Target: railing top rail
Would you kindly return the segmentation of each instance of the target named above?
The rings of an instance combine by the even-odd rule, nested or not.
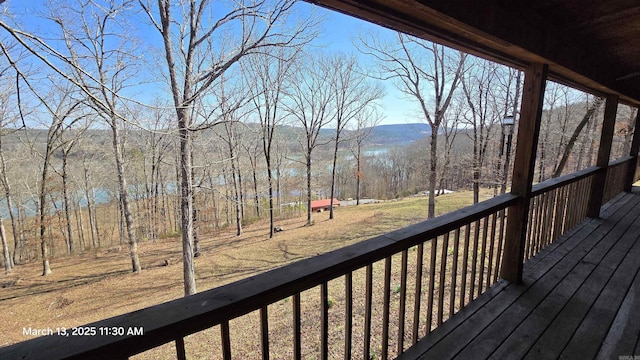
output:
[[[622,157],[617,159],[610,162],[609,165],[611,167],[618,166],[631,161],[635,159],[633,156],[624,156]]]
[[[89,327],[102,328],[143,327],[145,332],[143,336],[128,335],[117,337],[104,336],[70,337],[50,336],[33,339],[0,349],[0,358],[40,359],[122,358],[142,352],[196,332],[209,328],[229,319],[235,318],[292,295],[314,287],[418,244],[458,228],[515,204],[520,198],[512,194],[506,194],[411,226],[324,254],[303,260],[226,285],[194,295],[85,325]]]
[[[596,166],[593,166],[574,173],[569,174],[555,178],[550,179],[534,185],[532,187],[532,192],[531,197],[536,196],[548,192],[552,190],[566,185],[580,180],[595,174],[602,169]]]

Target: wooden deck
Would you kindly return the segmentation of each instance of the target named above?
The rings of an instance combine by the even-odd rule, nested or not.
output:
[[[526,263],[524,269],[524,284],[518,285],[501,281],[472,303],[404,353],[399,359],[574,359],[633,359],[633,355],[640,356],[640,191],[634,187],[634,194],[620,194],[603,208],[600,219],[588,219]]]

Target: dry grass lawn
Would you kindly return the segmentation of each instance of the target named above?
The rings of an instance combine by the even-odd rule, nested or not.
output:
[[[53,274],[47,277],[41,277],[41,264],[36,262],[16,267],[11,274],[0,277],[0,303],[2,310],[2,326],[0,330],[0,347],[28,339],[21,333],[24,327],[43,328],[72,327],[133,311],[178,298],[183,295],[181,262],[163,267],[164,260],[171,258],[181,259],[181,245],[179,237],[139,244],[141,262],[144,270],[139,274],[129,273],[130,263],[126,246],[87,252],[76,256],[51,259]],[[232,230],[214,236],[205,234],[201,236],[202,257],[195,259],[198,291],[209,289],[298,260],[339,248],[426,219],[427,200],[423,197],[366,205],[338,208],[335,220],[328,220],[328,213],[314,214],[315,226],[304,226],[305,218],[297,218],[279,222],[286,230],[269,239],[267,221],[257,222],[246,228],[242,236],[236,237]],[[233,344],[234,354],[243,359],[256,358],[259,345],[257,314],[253,313],[232,324],[232,334],[241,334],[245,341]],[[188,358],[210,358],[219,352],[219,332],[215,328],[187,337]],[[291,344],[291,336],[286,322],[278,323],[291,309],[290,299],[286,299],[269,306],[271,339]],[[472,204],[471,192],[462,192],[438,197],[436,207],[440,214]],[[344,287],[342,279],[336,279],[330,286],[330,298],[335,299],[335,326],[330,335],[338,344],[343,331],[339,314],[341,306],[339,289]],[[309,296],[303,296],[303,313],[312,312],[319,307],[319,289],[312,289]],[[168,358],[175,357],[172,343],[143,355],[142,358]],[[272,358],[290,358],[290,349],[273,349]],[[317,335],[303,331],[303,344],[315,342]],[[303,321],[303,329],[318,328],[312,316]],[[304,348],[305,358],[315,358],[316,350]],[[354,335],[354,348],[363,340]],[[381,267],[376,263],[375,276],[380,275]],[[353,277],[363,277],[363,271],[355,272]],[[359,305],[354,303],[354,314],[358,312]],[[377,284],[374,293],[382,293]],[[483,194],[485,198],[490,195],[488,191]],[[359,327],[355,318],[354,328]]]

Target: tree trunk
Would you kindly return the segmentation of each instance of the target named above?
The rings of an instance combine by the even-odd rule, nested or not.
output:
[[[357,145],[356,167],[356,205],[360,205],[361,189],[361,180],[363,173],[362,174],[361,153],[361,144],[359,141]]]
[[[588,123],[597,109],[599,108],[604,101],[604,98],[596,98],[592,104],[588,109],[586,113],[574,131],[565,148],[558,166],[555,170],[553,176],[554,178],[560,176],[566,164],[577,139],[583,129]]]
[[[152,172],[153,189],[152,192],[152,210],[151,214],[152,218],[152,236],[153,240],[157,240],[159,235],[159,225],[160,203],[159,180],[160,167],[159,165],[160,161],[157,161],[157,164],[154,164],[154,168]]]
[[[481,175],[480,172],[481,163],[480,144],[481,140],[478,134],[478,128],[474,113],[474,126],[473,133],[474,131],[473,146],[473,175],[472,173],[473,181],[472,185],[473,189],[473,201],[476,205],[479,201],[479,184]]]
[[[545,180],[545,166],[546,154],[545,147],[548,140],[548,131],[546,131],[542,140],[540,144],[540,157],[538,160],[539,169],[538,170],[538,182],[541,182]]]
[[[50,141],[47,141],[47,145],[45,151],[45,155],[43,163],[39,195],[39,206],[38,210],[39,216],[39,230],[43,268],[42,276],[46,276],[52,273],[50,266],[48,251],[46,241],[46,215],[45,211],[46,205],[46,184],[48,175],[49,161],[51,149]]]
[[[329,219],[334,219],[334,205],[333,200],[335,196],[335,182],[336,168],[338,152],[339,138],[339,132],[340,124],[339,122],[336,130],[336,134],[334,152],[332,168],[331,181],[330,204],[330,210]]]
[[[238,186],[237,188],[238,194],[236,195],[237,197],[238,203],[240,207],[240,213],[242,221],[243,222],[245,221],[246,217],[245,218],[244,195],[245,193],[242,179],[242,175],[240,166],[239,161],[240,160],[236,159],[236,169]],[[233,165],[233,161],[232,159],[232,163]]]
[[[253,161],[252,176],[253,174],[254,193],[254,197],[256,213],[257,218],[260,218],[260,204],[258,190],[257,177],[255,161]]]
[[[312,214],[311,201],[312,197],[311,190],[311,154],[312,153],[308,152],[306,158],[306,163],[307,197],[307,225],[313,225]]]
[[[181,229],[182,218],[180,213],[182,204],[182,196],[181,198],[182,190],[181,173],[180,158],[181,154],[178,154],[176,160],[176,179],[177,189],[176,196],[174,196],[174,200],[173,204],[174,204],[173,210],[174,218],[174,233]]]
[[[5,274],[11,272],[12,268],[12,260],[7,241],[6,236],[5,230],[2,218],[0,214],[0,239],[2,243],[3,257],[5,270]]]
[[[281,173],[279,165],[276,170],[277,179],[276,180],[276,191],[277,195],[276,197],[277,205],[279,209],[279,212],[281,212],[282,199],[281,184]]]
[[[80,243],[81,251],[83,251],[86,249],[85,234],[83,222],[84,221],[82,213],[82,208],[80,204],[80,199],[76,197],[76,203],[75,201],[74,206],[76,221],[78,228],[79,239]]]
[[[63,199],[65,215],[66,224],[67,228],[68,248],[68,253],[70,254],[74,253],[75,249],[73,236],[73,232],[70,208],[70,204],[68,194],[68,185],[67,162],[67,158],[68,154],[66,150],[63,149],[62,160],[62,181]]]
[[[16,205],[16,211],[17,219],[16,224],[19,230],[20,235],[19,246],[19,251],[14,247],[14,258],[16,257],[16,253],[19,253],[17,260],[14,260],[14,264],[21,264],[24,260],[24,252],[26,245],[24,238],[25,231],[24,227],[25,217],[23,212],[21,209],[21,204]],[[29,250],[27,247],[27,257],[28,259]]]
[[[430,158],[429,181],[428,211],[428,218],[430,219],[435,217],[435,194],[437,170],[437,150],[438,128],[432,128],[431,140],[430,149]]]
[[[171,223],[171,216],[167,216],[168,207],[167,206],[168,201],[166,192],[165,187],[164,178],[160,170],[158,173],[159,188],[161,199],[161,209],[160,207],[161,222],[163,229],[163,234],[166,236],[168,232],[168,228],[171,228],[172,224]]]
[[[198,210],[196,206],[196,196],[195,191],[192,191],[192,209],[193,237],[194,255],[193,253],[194,258],[200,256],[199,237],[198,230],[199,232],[198,214]],[[191,148],[190,160],[191,162],[191,183],[194,184],[195,182],[195,172],[193,164],[193,158],[194,160],[193,152],[193,148]]]
[[[238,182],[239,180],[236,176],[236,169],[232,154],[231,161],[231,169],[232,181],[234,189],[234,200],[236,220],[236,236],[242,235],[242,223],[243,221],[241,203],[241,191],[238,189],[241,187]]]
[[[133,218],[130,208],[127,184],[124,169],[123,159],[121,149],[120,139],[118,125],[118,119],[112,116],[111,125],[113,138],[112,142],[115,155],[116,166],[119,188],[121,206],[124,217],[128,239],[132,270],[135,274],[142,270],[138,256],[137,241],[135,234],[135,230]]]
[[[13,241],[14,239],[14,247],[12,259],[12,265],[21,263],[17,255],[21,246],[22,240],[22,232],[18,231],[17,222],[14,214],[12,196],[10,188],[10,184],[8,180],[6,168],[6,164],[3,151],[0,142],[0,168],[2,175],[2,183],[4,187],[8,211],[11,222]]]
[[[192,147],[191,138],[191,132],[188,127],[190,123],[189,109],[178,109],[178,124],[180,139],[180,153],[181,197],[180,206],[182,239],[183,251],[183,268],[184,288],[185,296],[193,295],[197,292],[195,278],[194,249],[193,242],[193,204],[191,175],[192,171],[191,166],[191,151]]]
[[[87,200],[87,208],[89,220],[90,230],[92,245],[94,249],[99,246],[99,242],[97,238],[97,224],[95,223],[95,219],[94,208],[91,199],[90,193],[94,189],[89,190],[87,178],[87,173],[85,168],[85,196]],[[93,232],[95,228],[95,233]]]
[[[236,236],[242,235],[242,224],[244,220],[244,214],[242,204],[242,186],[240,173],[239,169],[236,165],[236,156],[235,147],[237,143],[234,133],[233,124],[225,124],[228,137],[226,141],[228,147],[231,170],[231,179],[232,181],[235,213],[236,231]]]
[[[270,227],[269,234],[269,238],[273,238],[274,234],[274,206],[273,197],[274,199],[273,192],[273,182],[271,166],[271,162],[269,156],[266,157],[267,171],[268,181],[269,211]]]

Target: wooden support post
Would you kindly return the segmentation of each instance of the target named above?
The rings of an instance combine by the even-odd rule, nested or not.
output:
[[[591,191],[587,213],[587,216],[593,218],[599,218],[600,211],[602,204],[606,185],[606,180],[611,149],[614,129],[617,111],[618,99],[618,95],[608,95],[606,99],[604,118],[601,133],[600,143],[596,165],[600,168],[595,175],[592,184]]]
[[[508,213],[505,244],[501,274],[501,277],[509,281],[521,283],[522,277],[524,246],[526,238],[528,215],[539,134],[542,111],[548,68],[546,64],[535,63],[528,66],[525,72],[522,103],[518,131],[513,171],[511,193],[520,196],[520,201],[508,209]]]
[[[634,182],[638,164],[638,154],[640,150],[640,109],[638,109],[634,129],[634,131],[630,154],[634,159],[629,163],[627,176],[625,180],[625,186],[624,190],[627,192],[631,192],[632,186]]]

